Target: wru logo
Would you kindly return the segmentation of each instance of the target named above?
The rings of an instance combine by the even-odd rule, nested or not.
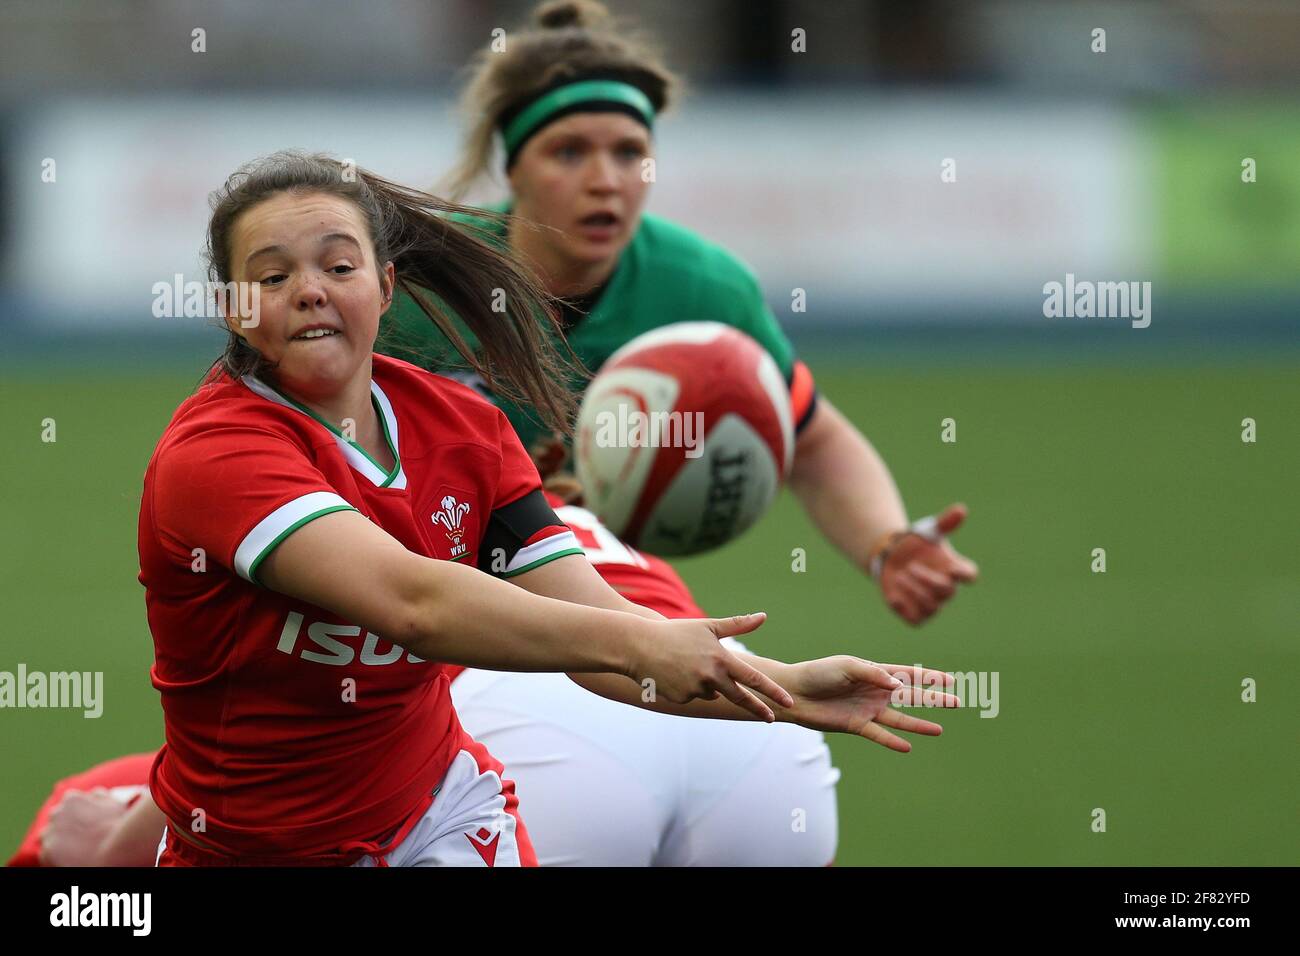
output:
[[[451,542],[451,557],[455,559],[467,552],[467,545],[461,542],[465,532],[462,526],[463,519],[471,509],[469,503],[460,503],[453,496],[447,495],[441,500],[442,510],[431,515],[433,523],[444,527],[448,538]]]

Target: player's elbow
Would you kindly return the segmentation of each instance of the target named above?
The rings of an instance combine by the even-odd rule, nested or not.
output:
[[[449,587],[438,561],[420,558],[393,580],[381,613],[386,620],[385,638],[426,660],[439,660],[444,636],[450,633],[459,612],[457,607],[453,588]]]

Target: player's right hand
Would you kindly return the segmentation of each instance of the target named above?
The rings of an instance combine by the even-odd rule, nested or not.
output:
[[[756,690],[783,707],[793,706],[794,701],[790,694],[773,680],[728,650],[718,639],[748,633],[761,626],[767,615],[760,612],[721,619],[683,619],[647,622],[655,633],[636,645],[637,657],[628,672],[644,689],[673,703],[684,704],[694,699],[713,700],[720,695],[768,722],[775,720],[772,709],[751,691]]]
[[[51,811],[47,824],[41,834],[40,863],[45,866],[99,866],[99,850],[114,826],[127,812],[127,805],[111,796],[105,788],[97,788],[91,791],[70,790]]]

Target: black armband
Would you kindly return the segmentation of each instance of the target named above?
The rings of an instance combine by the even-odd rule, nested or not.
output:
[[[566,555],[584,553],[574,535],[549,505],[542,491],[538,489],[509,504],[494,510],[491,515],[479,549],[478,566],[480,570],[502,577],[510,577]]]

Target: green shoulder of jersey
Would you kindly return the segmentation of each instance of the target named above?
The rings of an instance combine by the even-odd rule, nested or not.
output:
[[[399,290],[382,320],[375,348],[381,353],[407,361],[435,372],[466,367],[467,363],[443,333],[405,291]],[[503,222],[489,217],[457,213],[449,215],[448,219],[468,228],[476,236],[490,242],[496,237],[505,246],[505,227]],[[471,348],[477,348],[477,340],[469,329],[439,297],[427,291],[421,291],[431,304],[454,322],[459,332]],[[498,207],[484,207],[490,211],[504,211],[504,203]]]
[[[756,277],[744,263],[721,246],[676,223],[645,213],[635,235],[624,251],[615,270],[591,312],[568,332],[567,343],[586,367],[594,373],[614,351],[642,333],[673,323],[688,321],[718,321],[748,333],[769,352],[788,381],[795,360],[792,347],[763,298]],[[386,315],[377,349],[435,371],[466,365],[441,332],[407,296],[399,295]],[[537,437],[541,429],[534,417],[519,409],[505,409],[526,444]],[[505,223],[495,219],[457,215],[452,218],[486,234],[504,237]],[[506,202],[486,208],[494,212],[508,211]]]

